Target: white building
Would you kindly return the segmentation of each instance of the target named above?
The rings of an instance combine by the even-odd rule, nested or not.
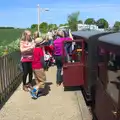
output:
[[[89,30],[87,29],[91,30],[95,30],[104,31],[104,29],[99,29],[97,25],[92,25],[82,24],[78,24],[78,31],[83,30]]]

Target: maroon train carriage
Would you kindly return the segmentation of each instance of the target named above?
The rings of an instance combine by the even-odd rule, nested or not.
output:
[[[97,41],[98,37],[111,33],[112,32],[108,32],[92,31],[76,31],[78,32],[73,32],[72,34],[75,39],[72,42],[76,43],[76,45],[80,45],[82,47],[80,48],[75,48],[77,52],[76,53],[74,52],[71,54],[77,54],[76,56],[79,54],[77,53],[81,51],[81,59],[76,60],[72,60],[75,62],[65,62],[64,60],[63,71],[63,83],[64,87],[69,86],[83,86],[83,87],[85,98],[87,101],[91,101],[92,100],[91,93],[91,88],[95,83],[95,82],[97,79]],[[77,58],[79,57],[72,57],[72,59]],[[71,55],[74,56],[76,55]]]
[[[98,76],[96,88],[95,100],[95,104],[93,110],[98,120],[120,120],[120,33],[114,33],[107,35],[103,36],[98,39],[98,56],[99,60],[98,67]]]

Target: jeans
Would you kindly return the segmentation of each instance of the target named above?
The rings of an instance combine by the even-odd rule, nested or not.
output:
[[[62,82],[62,77],[61,73],[63,65],[62,60],[62,56],[55,56],[56,66],[57,66],[57,70],[56,79],[57,77],[56,83],[58,84]]]
[[[68,55],[72,54],[72,44],[71,43],[67,43],[66,45],[65,43],[65,51],[67,55],[67,61],[71,61],[71,57]]]
[[[53,44],[53,40],[49,40],[49,45],[52,45]]]

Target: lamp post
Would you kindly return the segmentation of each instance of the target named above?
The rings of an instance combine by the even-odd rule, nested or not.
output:
[[[49,9],[47,8],[40,8],[40,7],[39,3],[37,6],[38,12],[38,32],[40,32],[39,26],[40,24],[40,11],[43,11],[41,10],[45,11],[49,11]]]
[[[38,33],[39,31],[40,19],[40,8],[39,4],[37,5],[38,9]]]

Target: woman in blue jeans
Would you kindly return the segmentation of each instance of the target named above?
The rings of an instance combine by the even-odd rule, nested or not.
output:
[[[60,86],[62,82],[62,75],[61,74],[63,65],[62,61],[63,55],[63,42],[66,40],[71,40],[69,37],[69,39],[64,37],[64,32],[63,31],[59,31],[57,34],[57,36],[58,36],[56,40],[55,39],[53,45],[54,43],[54,54],[57,68],[57,76],[56,74],[57,78],[57,81],[56,82],[57,86]],[[66,56],[66,54],[64,57],[65,60]]]

